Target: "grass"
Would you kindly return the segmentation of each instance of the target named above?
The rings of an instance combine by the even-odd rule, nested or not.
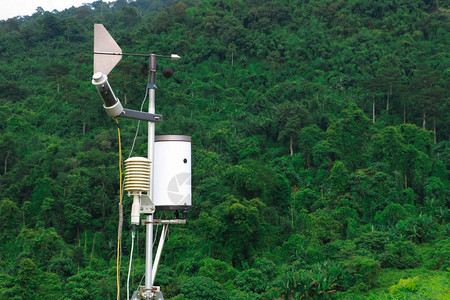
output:
[[[339,293],[335,295],[335,299],[350,299],[354,300],[361,299],[380,299],[385,300],[402,299],[415,300],[423,299],[450,300],[450,274],[449,270],[445,271],[433,271],[421,268],[403,270],[393,269],[384,269],[380,274],[374,288],[369,291],[361,292],[357,288],[343,293]]]

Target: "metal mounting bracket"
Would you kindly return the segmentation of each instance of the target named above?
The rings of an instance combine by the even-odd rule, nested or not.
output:
[[[141,220],[141,225],[146,225],[151,223],[155,225],[181,225],[186,224],[186,220],[184,219],[174,219],[168,220],[156,219],[152,221],[154,222],[148,222],[145,220]]]
[[[148,195],[144,194],[142,194],[141,197],[141,202],[140,213],[143,214],[153,214],[155,211],[155,206]]]
[[[163,116],[159,114],[152,114],[144,112],[133,110],[127,109],[123,109],[123,110],[118,117],[140,120],[150,122],[157,123],[161,123],[163,120]]]

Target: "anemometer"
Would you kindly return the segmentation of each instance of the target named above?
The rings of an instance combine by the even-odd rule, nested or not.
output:
[[[163,116],[155,113],[156,67],[156,58],[168,58],[175,60],[181,57],[175,54],[167,55],[123,53],[119,46],[102,24],[94,24],[94,72],[92,81],[103,101],[103,106],[109,116],[116,118],[127,118],[148,122],[148,150],[147,157],[131,157],[124,162],[125,168],[124,190],[133,198],[131,210],[131,222],[133,229],[137,225],[142,225],[146,227],[146,244],[145,285],[139,287],[132,295],[132,299],[164,299],[159,287],[153,286],[154,281],[168,228],[169,224],[185,224],[185,213],[191,206],[191,136],[171,135],[155,136],[155,123],[163,122]],[[114,93],[108,81],[108,75],[123,56],[135,56],[146,57],[149,62],[149,72],[147,90],[149,97],[149,103],[148,112],[138,111],[124,108]],[[183,212],[183,218],[167,220],[154,220],[154,214],[155,210],[174,210]],[[157,251],[153,262],[153,224],[162,224],[163,226]],[[117,299],[120,299],[119,266],[119,260],[117,259]],[[134,240],[134,229],[130,261],[130,269],[131,269]],[[129,299],[129,275],[127,283],[127,299]],[[170,77],[174,71],[168,70],[164,75]],[[118,258],[120,249],[120,232],[118,242]],[[121,184],[120,198],[122,201],[122,182]],[[119,145],[120,143],[120,129],[119,131]],[[120,201],[119,209],[122,209]],[[142,215],[146,219],[141,219]]]

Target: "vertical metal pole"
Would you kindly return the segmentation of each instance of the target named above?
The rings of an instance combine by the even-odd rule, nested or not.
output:
[[[153,214],[151,214],[146,216],[146,249],[145,280],[145,289],[147,297],[145,298],[149,299],[149,296],[152,291],[152,275],[153,245]],[[155,115],[155,100],[156,78],[156,57],[153,53],[149,59],[149,78],[148,82],[149,96],[149,107],[148,112]],[[148,122],[148,158],[151,162],[150,175],[150,188],[149,195],[152,202],[154,203],[154,193],[153,182],[154,150],[155,123],[151,122]]]
[[[153,285],[158,267],[159,262],[163,248],[164,244],[168,229],[169,224],[164,224],[162,230],[160,239],[155,257],[155,260],[153,265],[152,274],[152,285]]]
[[[145,285],[146,299],[151,299],[149,298],[151,291],[152,293],[152,273],[153,247],[153,214],[150,214],[146,216],[146,255],[145,272],[146,270],[145,277]]]

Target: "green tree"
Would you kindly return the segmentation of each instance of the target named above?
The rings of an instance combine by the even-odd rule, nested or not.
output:
[[[212,279],[217,282],[224,284],[233,279],[237,276],[239,272],[227,263],[222,261],[210,258],[206,258],[201,261],[201,266],[198,273],[201,276],[207,277]]]
[[[314,229],[311,234],[324,244],[326,244],[336,239],[340,238],[342,228],[343,224],[334,219],[327,210],[321,209],[311,214],[311,220],[314,225]]]
[[[423,116],[422,121],[422,128],[426,130],[426,123],[427,115],[433,115],[434,120],[433,130],[436,136],[435,117],[438,113],[436,104],[442,99],[442,89],[440,88],[439,81],[441,74],[436,70],[426,65],[421,65],[415,70],[414,75],[412,82],[414,88],[417,92],[415,98],[421,107]]]
[[[200,276],[195,276],[197,277],[192,277],[185,280],[179,285],[180,292],[189,299],[227,299],[227,293],[222,285],[209,278],[204,277]]]
[[[343,117],[339,120],[335,122],[327,129],[326,133],[327,139],[332,147],[336,150],[340,159],[344,161],[349,168],[355,168],[364,166],[365,164],[362,153],[364,148],[368,145],[370,134],[369,127],[370,123],[369,119],[364,115],[363,111],[353,106],[342,111]]]
[[[371,258],[356,256],[351,258],[346,264],[346,266],[351,274],[364,284],[369,288],[375,283],[378,278],[380,274],[381,270],[380,262]]]
[[[312,150],[317,143],[322,140],[324,135],[320,128],[316,124],[312,124],[302,129],[299,135],[300,150],[303,152],[305,167],[308,169],[312,167]]]
[[[89,222],[91,220],[92,216],[81,207],[71,204],[67,204],[65,210],[65,216],[69,226],[76,229],[76,236],[78,244],[80,244],[80,229],[84,228]]]
[[[393,88],[394,89],[401,85],[403,72],[400,66],[400,62],[398,57],[394,55],[387,55],[382,57],[380,61],[380,67],[377,71],[376,75],[378,79],[384,88],[386,95],[386,111],[388,115],[389,113],[390,103],[393,92]]]
[[[404,177],[404,183],[406,189],[408,186],[408,178],[416,189],[421,187],[425,178],[430,170],[430,163],[427,154],[419,151],[412,145],[407,145],[404,139],[396,127],[389,126],[384,128],[380,134],[376,134],[372,137],[371,146],[371,154],[374,159],[386,162],[389,164],[390,171],[399,171]]]
[[[398,241],[398,242],[387,244],[385,252],[381,256],[380,260],[383,267],[394,267],[398,269],[413,268],[421,262],[421,258],[418,253],[415,245],[410,241]]]
[[[299,133],[300,133],[302,128],[310,124],[311,120],[310,115],[305,106],[298,102],[285,102],[275,107],[275,121],[279,129],[278,138],[280,140],[289,137],[289,147],[291,157],[294,153],[293,149],[294,141],[294,137],[298,137]]]
[[[36,289],[38,285],[38,269],[36,264],[29,258],[24,258],[19,262],[18,267],[16,279],[23,287],[27,287],[30,289]]]
[[[61,92],[60,91],[60,77],[65,75],[68,73],[69,69],[67,65],[65,65],[58,63],[54,63],[49,66],[48,66],[46,71],[50,76],[55,77],[57,88],[57,93]]]
[[[394,226],[400,221],[406,219],[404,218],[408,217],[408,213],[401,205],[397,204],[389,204],[383,211],[379,211],[375,214],[374,221],[379,224],[383,225]]]
[[[12,201],[8,199],[3,199],[0,203],[0,228],[2,232],[0,236],[9,238],[13,237],[14,232],[18,230],[21,219],[21,212],[18,206]]]
[[[218,257],[231,263],[234,268],[241,265],[250,258],[262,236],[261,228],[262,224],[261,215],[261,210],[264,205],[259,199],[246,200],[240,201],[232,196],[228,196],[226,200],[214,208],[211,215],[203,212],[196,222],[196,226],[200,231],[204,240],[203,248],[207,253],[213,257]]]
[[[333,168],[331,170],[330,178],[329,178],[331,182],[331,186],[334,192],[338,194],[340,194],[344,193],[347,189],[349,185],[348,182],[349,178],[349,174],[346,167],[344,163],[340,161],[336,161],[334,164]]]

